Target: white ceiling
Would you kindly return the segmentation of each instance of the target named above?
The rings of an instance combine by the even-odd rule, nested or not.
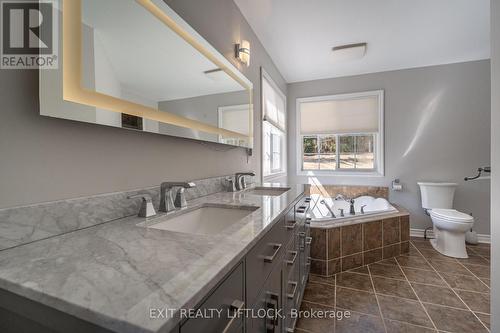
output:
[[[281,72],[287,82],[293,82],[360,74],[407,68],[485,59],[490,58],[490,0],[235,0],[240,9]],[[360,42],[368,42],[367,54],[364,58],[342,63],[335,63],[331,50],[333,46]]]

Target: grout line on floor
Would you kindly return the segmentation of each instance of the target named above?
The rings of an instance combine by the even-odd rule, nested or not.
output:
[[[381,308],[380,304],[376,291],[374,284],[373,279],[370,268],[368,265],[367,267],[370,279],[374,293],[378,307],[379,311],[383,324],[385,332],[388,333],[388,332],[383,314]],[[382,226],[382,235],[383,233],[383,224]]]
[[[489,333],[490,331],[490,330],[480,319],[465,302],[459,295],[456,291],[452,289],[450,284],[446,281],[438,271],[433,267],[435,271],[444,281],[453,292],[462,302],[467,308],[476,318],[487,330]],[[427,259],[427,258],[424,257],[425,260],[430,264]],[[417,252],[418,250],[421,254],[420,249],[419,251],[417,247]]]
[[[402,272],[405,278],[407,283],[410,285],[411,289],[417,298],[417,299],[420,304],[420,305],[424,310],[426,314],[431,322],[433,326],[436,331],[438,330],[437,327],[429,314],[427,310],[420,299],[420,298],[414,289],[412,285],[408,279],[405,273],[398,262],[396,261],[399,268]]]

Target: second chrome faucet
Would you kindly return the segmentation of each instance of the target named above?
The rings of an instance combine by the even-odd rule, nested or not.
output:
[[[177,208],[183,208],[187,206],[184,192],[186,188],[192,188],[197,186],[191,182],[163,182],[160,187],[160,203],[159,210],[162,212],[169,212],[174,210]]]

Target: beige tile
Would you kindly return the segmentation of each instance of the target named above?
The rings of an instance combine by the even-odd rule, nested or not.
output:
[[[383,317],[390,320],[390,319],[399,321],[431,328],[433,327],[431,322],[424,310],[422,306],[419,302],[396,297],[386,296],[378,296]]]
[[[467,305],[472,311],[476,312],[480,312],[490,314],[490,293],[482,293],[459,290],[455,290],[460,297]]]
[[[333,307],[335,306],[335,287],[331,286],[331,287],[325,284],[309,282],[306,286],[304,293],[303,300],[307,301]]]
[[[473,313],[469,311],[450,308],[432,304],[424,304],[424,305],[433,321],[438,329],[443,331],[464,333],[473,332],[475,333],[488,332],[486,328],[482,324],[474,315]]]
[[[318,333],[334,333],[335,318],[318,318],[303,316],[297,321],[296,328],[306,330],[307,332]],[[300,310],[305,312],[314,311],[334,311],[334,308],[322,306],[320,305],[307,302],[302,302]]]
[[[359,274],[355,273],[345,272],[343,273],[337,274],[336,279],[337,277],[337,286],[350,288],[360,290],[373,292],[373,289],[370,277],[371,276]]]
[[[489,288],[482,282],[477,278],[473,276],[443,273],[441,274],[446,281],[452,288],[457,289],[480,292],[489,292]]]
[[[453,290],[447,287],[441,287],[412,283],[413,288],[421,301],[425,303],[429,303],[466,309],[466,307],[460,299],[453,291]]]
[[[402,267],[403,271],[407,278],[411,282],[415,282],[424,284],[428,284],[440,286],[446,286],[446,284],[443,280],[438,274],[433,271],[418,269],[407,267]]]
[[[384,265],[376,263],[369,265],[369,267],[370,273],[374,276],[389,277],[387,278],[405,279],[403,274],[401,270],[398,266],[392,265]]]
[[[335,332],[338,333],[384,333],[385,331],[383,323],[381,318],[377,316],[368,315],[354,312],[351,312],[350,318],[345,318],[336,321],[335,326]]]
[[[480,276],[480,280],[485,283],[489,288],[490,286],[490,279],[488,278],[481,278]]]
[[[414,300],[418,300],[410,285],[407,281],[391,279],[374,276],[373,281],[375,288],[376,293],[381,294],[400,297]]]
[[[375,294],[363,291],[354,290],[340,287],[337,287],[337,307],[340,308],[359,312],[369,314],[375,315],[379,315],[379,310]]]

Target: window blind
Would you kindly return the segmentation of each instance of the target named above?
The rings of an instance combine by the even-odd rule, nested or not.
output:
[[[376,133],[379,129],[379,100],[378,96],[367,96],[365,97],[343,99],[319,101],[304,102],[300,104],[300,122],[302,135],[321,134],[371,133]]]
[[[264,77],[263,80],[263,85],[262,89],[263,93],[263,119],[283,131],[285,131],[285,101],[282,97],[272,86]]]

